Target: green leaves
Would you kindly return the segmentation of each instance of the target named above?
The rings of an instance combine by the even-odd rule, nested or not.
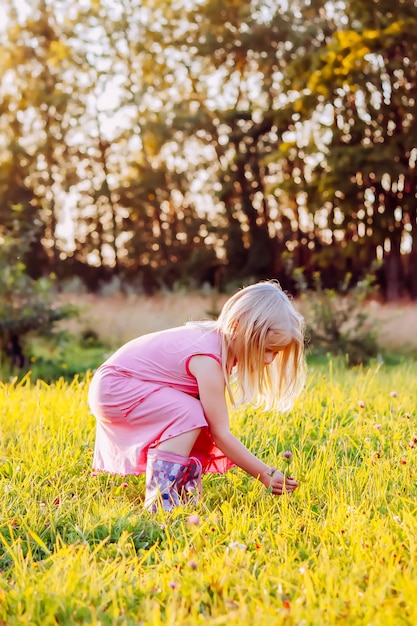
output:
[[[25,338],[29,333],[42,333],[49,336],[52,332],[54,323],[62,319],[74,316],[78,310],[73,306],[60,306],[54,301],[53,280],[44,278],[37,280],[32,279],[27,273],[26,266],[22,261],[26,248],[27,243],[14,240],[11,236],[5,234],[0,249],[0,353],[9,356],[11,338],[15,337],[21,348],[24,348]]]
[[[173,286],[189,279],[192,264],[187,263],[194,250],[201,256],[207,247],[222,265],[225,283],[242,278],[285,274],[281,257],[293,252],[295,265],[303,265],[306,254],[313,265],[316,253],[330,242],[336,229],[341,242],[361,248],[365,237],[372,241],[364,264],[368,270],[377,254],[381,257],[403,239],[410,250],[415,233],[415,174],[417,25],[414,2],[351,0],[341,3],[295,1],[287,5],[265,1],[212,0],[174,4],[166,0],[133,1],[116,4],[107,0],[85,3],[62,0],[56,14],[49,3],[35,1],[32,15],[18,21],[12,0],[6,0],[10,10],[9,29],[1,32],[0,71],[0,107],[4,150],[0,158],[0,223],[10,225],[14,218],[13,203],[24,207],[17,219],[23,237],[25,222],[37,225],[37,239],[25,261],[32,271],[45,276],[52,270],[66,277],[76,270],[90,285],[112,272],[135,281],[146,273],[152,286]],[[402,207],[403,217],[394,235],[391,229],[395,207]],[[201,283],[202,272],[192,278]],[[69,236],[61,234],[68,224]],[[333,218],[339,211],[343,221]]]

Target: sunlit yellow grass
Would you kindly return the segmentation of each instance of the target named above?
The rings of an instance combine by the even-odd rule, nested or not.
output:
[[[383,365],[346,372],[331,362],[311,372],[306,393],[290,414],[283,415],[239,409],[232,414],[233,431],[259,456],[283,469],[282,451],[291,450],[294,458],[288,470],[302,481],[295,495],[277,498],[267,493],[264,487],[236,468],[224,476],[205,476],[203,505],[153,517],[142,509],[144,477],[90,476],[95,423],[86,406],[87,381],[30,384],[26,381],[1,385],[0,520],[0,625],[184,625],[309,625],[355,624],[390,626],[417,624],[417,604],[415,600],[417,523],[416,454],[416,413],[417,383],[413,361],[390,369]],[[191,513],[200,515],[199,525],[186,520]]]

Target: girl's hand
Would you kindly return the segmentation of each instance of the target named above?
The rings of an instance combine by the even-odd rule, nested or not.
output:
[[[298,482],[291,476],[286,476],[281,472],[273,468],[271,468],[261,474],[260,477],[261,482],[275,495],[282,495],[284,492],[291,493],[299,486]]]
[[[225,396],[225,384],[223,372],[220,364],[211,357],[197,354],[191,357],[189,364],[189,371],[197,380],[199,392],[199,396],[214,442],[229,459],[243,470],[255,478],[260,480],[273,494],[280,495],[285,492],[290,493],[298,487],[298,482],[275,469],[270,467],[251,453],[242,442],[235,437],[230,431],[228,409]]]

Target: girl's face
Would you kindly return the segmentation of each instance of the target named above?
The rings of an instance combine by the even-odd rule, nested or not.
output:
[[[276,357],[278,353],[277,351],[266,349],[264,353],[264,363],[265,365],[269,365],[273,362]]]
[[[256,340],[252,345],[245,349],[243,340],[238,334],[235,336],[232,344],[233,348],[233,363],[230,364],[232,368],[238,360],[246,358],[244,357],[247,350],[249,353],[249,359],[251,363],[250,369],[254,371],[258,368],[262,366],[262,362],[266,366],[271,365],[277,356],[285,347],[283,340],[282,335],[271,330],[269,330],[262,346],[259,345],[259,341]]]
[[[264,364],[269,365],[273,362],[278,354],[283,348],[282,342],[282,338],[272,331],[269,331],[267,335],[265,348],[264,353]]]

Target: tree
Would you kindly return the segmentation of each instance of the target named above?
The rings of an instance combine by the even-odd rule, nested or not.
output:
[[[22,229],[26,220],[37,226],[37,235],[27,256],[29,272],[47,275],[52,267],[62,278],[76,271],[89,278],[89,286],[116,272],[123,278],[146,280],[148,290],[189,279],[191,267],[198,282],[206,276],[194,259],[204,259],[210,274],[222,268],[224,282],[275,275],[288,284],[292,267],[305,266],[307,277],[319,269],[332,288],[349,271],[355,281],[368,271],[377,257],[383,257],[388,298],[398,297],[405,244],[412,250],[403,283],[412,286],[416,226],[415,179],[415,5],[408,0],[394,9],[384,0],[356,0],[333,4],[320,0],[295,0],[289,5],[263,0],[206,0],[201,3],[141,0],[79,2],[38,0],[29,19],[11,17],[0,60],[3,153],[0,157],[0,208],[5,225],[15,218],[11,206],[21,204]],[[70,214],[73,236],[65,243],[61,229],[64,211]]]
[[[6,216],[5,224],[12,213],[12,207],[18,204],[23,207],[18,219],[22,219],[22,230],[28,222],[37,226],[36,236],[25,253],[28,270],[35,277],[43,275],[56,268],[60,253],[60,238],[57,226],[60,220],[65,196],[76,180],[76,156],[77,148],[74,142],[74,126],[80,114],[80,103],[76,96],[76,74],[67,29],[69,24],[59,20],[57,15],[45,0],[39,0],[26,19],[18,15],[12,2],[8,0],[10,25],[6,34],[2,32],[3,43],[1,92],[5,97],[3,101],[3,132],[7,142],[3,155],[3,164],[6,172],[11,169],[14,176],[5,189],[5,183],[0,189],[0,204]]]
[[[417,90],[416,78],[417,48],[415,2],[406,2],[395,6],[382,0],[373,0],[371,11],[369,2],[354,0],[344,6],[337,30],[325,46],[317,51],[310,60],[314,71],[302,74],[298,86],[306,93],[304,119],[310,119],[314,108],[322,107],[324,123],[330,130],[330,138],[324,147],[325,156],[318,169],[320,176],[316,177],[318,192],[328,204],[328,228],[342,233],[341,242],[347,252],[351,251],[350,241],[354,243],[365,272],[379,254],[384,260],[386,292],[388,300],[397,300],[405,283],[402,273],[401,249],[405,238],[414,242],[415,232],[416,190],[415,147],[417,139],[415,105]]]

